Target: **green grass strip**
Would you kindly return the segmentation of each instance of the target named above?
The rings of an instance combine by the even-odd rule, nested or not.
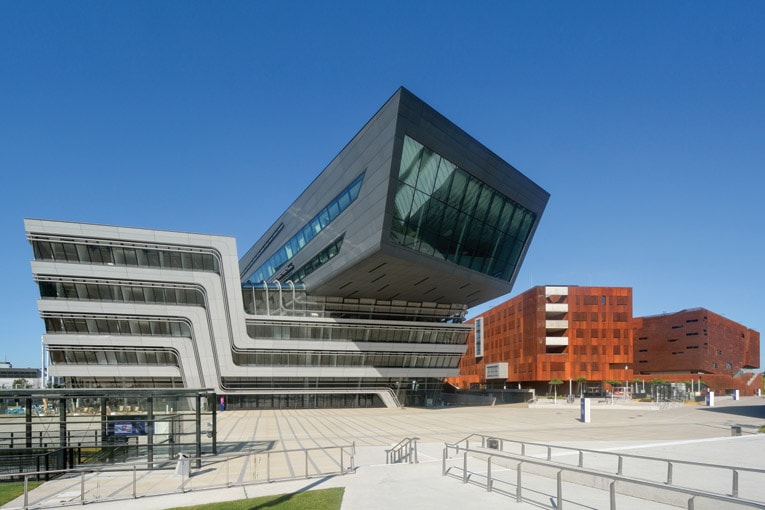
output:
[[[344,492],[343,488],[326,489],[262,497],[240,500],[222,502],[175,508],[169,510],[255,510],[259,509],[278,510],[340,510]]]
[[[4,505],[9,502],[24,494],[24,482],[13,482],[11,483],[0,483],[0,506]],[[31,480],[28,484],[28,490],[30,491],[43,483],[38,481],[33,482]]]

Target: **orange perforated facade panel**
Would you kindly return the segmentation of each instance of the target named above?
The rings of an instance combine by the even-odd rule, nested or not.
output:
[[[528,387],[546,388],[550,380],[570,381],[582,378],[592,382],[632,380],[632,288],[623,287],[537,286],[483,313],[470,321],[483,320],[483,356],[475,357],[475,334],[470,335],[467,351],[460,362],[460,376],[449,381],[464,389],[476,385],[499,387],[510,383]],[[486,364],[507,363],[507,379],[486,379]]]
[[[758,332],[701,307],[668,314],[632,318],[632,288],[617,287],[537,286],[479,315],[467,322],[481,324],[469,335],[467,352],[460,360],[460,376],[446,380],[461,389],[503,389],[522,388],[548,392],[550,381],[557,379],[567,384],[561,388],[563,394],[576,383],[575,394],[610,390],[619,381],[632,382],[633,386],[641,382],[660,380],[668,382],[702,382],[713,391],[722,392],[738,389],[745,395],[756,394],[760,381],[745,369],[759,369],[760,336]],[[476,353],[476,339],[480,349]]]
[[[741,369],[753,369],[759,367],[759,333],[725,317],[702,308],[695,308],[674,313],[643,317],[635,320],[635,354],[636,370],[644,375],[681,373],[704,374],[715,374],[733,376]]]

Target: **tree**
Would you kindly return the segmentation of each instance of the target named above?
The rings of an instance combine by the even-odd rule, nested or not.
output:
[[[549,381],[549,385],[553,387],[554,391],[554,399],[556,403],[557,401],[557,386],[563,384],[563,381],[559,379],[555,378]]]
[[[580,395],[580,397],[583,396],[583,391],[587,380],[585,377],[581,376],[577,378],[576,377],[575,381],[577,384],[577,391]]]
[[[622,381],[618,380],[607,380],[606,383],[609,384],[612,388],[612,390],[622,384]]]
[[[30,385],[28,381],[24,378],[18,378],[20,379],[15,379],[13,382],[13,388],[18,389],[27,389]]]

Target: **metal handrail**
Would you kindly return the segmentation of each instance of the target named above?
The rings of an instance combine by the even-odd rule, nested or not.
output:
[[[399,463],[406,458],[409,463],[419,463],[418,458],[417,445],[418,437],[407,437],[389,449],[386,449],[386,464]]]
[[[481,437],[482,448],[485,448],[488,440],[494,440],[499,442],[499,451],[504,451],[504,442],[521,445],[521,455],[526,456],[526,446],[532,446],[546,448],[548,461],[552,460],[552,449],[572,451],[579,453],[578,467],[584,467],[584,453],[588,453],[606,456],[617,457],[617,475],[623,475],[623,459],[628,458],[647,461],[667,463],[667,472],[666,485],[673,485],[673,470],[675,465],[683,465],[715,469],[731,470],[732,480],[731,492],[734,497],[738,497],[738,479],[740,471],[765,475],[765,469],[706,463],[702,462],[654,457],[581,448],[515,440],[499,438],[482,434],[474,433],[457,442],[452,444],[457,446],[463,442],[469,447],[469,440],[473,437]]]
[[[683,488],[609,473],[557,463],[543,459],[528,458],[521,454],[497,453],[489,453],[485,451],[453,444],[446,443],[443,451],[442,468],[442,476],[450,475],[451,467],[447,470],[448,451],[453,448],[457,453],[463,452],[462,482],[467,484],[477,473],[468,473],[468,453],[487,457],[486,478],[485,488],[490,492],[495,490],[491,472],[492,459],[499,458],[518,462],[517,466],[516,501],[523,502],[522,465],[528,464],[557,469],[557,509],[563,509],[563,497],[562,472],[569,472],[591,476],[605,480],[610,480],[609,488],[610,494],[610,510],[616,510],[616,482],[639,485],[657,490],[663,490],[690,496],[687,502],[687,510],[693,510],[696,498],[710,499],[714,501],[760,509],[765,509],[764,503],[687,488]],[[505,491],[497,490],[497,492],[504,493]]]
[[[144,496],[212,489],[303,478],[313,478],[318,476],[341,475],[355,472],[356,446],[354,442],[349,444],[320,447],[254,451],[200,458],[189,455],[179,457],[175,474],[182,477],[179,487],[144,495]],[[132,483],[128,482],[123,487],[123,496],[110,496],[109,500],[137,498],[137,471],[154,474],[174,469],[170,467],[157,469],[148,462],[142,462],[122,465],[104,464],[68,469],[23,473],[24,480],[23,509],[30,507],[28,482],[40,475],[74,475],[80,478],[80,489],[78,500],[79,505],[87,504],[85,485],[94,478],[97,484],[99,475],[109,473],[112,477],[120,474],[125,477],[132,477]],[[257,465],[257,459],[265,457],[265,472],[259,480],[231,480],[230,462],[242,459],[246,466],[250,464],[249,457],[253,457],[252,464]],[[291,466],[289,458],[290,454],[304,454],[304,469],[303,473],[290,469],[290,476],[280,476],[272,474],[271,456],[284,455],[288,457],[287,463]],[[312,471],[308,465],[317,459],[310,456],[312,452],[321,451],[329,453],[332,449],[339,452],[339,456],[333,459],[336,463],[337,469],[318,469],[315,465]],[[214,477],[208,483],[204,481],[204,474],[213,464],[224,464],[225,472],[225,483]],[[52,507],[42,503],[34,503],[36,508],[59,508],[62,502],[51,500]],[[0,481],[13,478],[19,478],[19,474],[0,475]],[[196,461],[200,462],[193,477],[190,467]],[[184,469],[180,469],[183,461],[187,462]],[[202,469],[202,459],[207,469]]]

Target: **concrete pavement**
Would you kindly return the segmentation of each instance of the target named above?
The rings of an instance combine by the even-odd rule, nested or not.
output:
[[[516,499],[441,475],[441,458],[445,442],[453,443],[473,433],[512,439],[744,467],[765,468],[765,434],[755,434],[765,422],[765,399],[753,396],[737,401],[718,397],[715,407],[683,406],[661,408],[650,404],[628,403],[623,405],[593,404],[591,423],[580,423],[578,405],[541,403],[531,408],[511,406],[425,409],[344,409],[228,411],[218,415],[219,448],[240,451],[254,445],[275,450],[356,444],[355,471],[348,475],[200,490],[204,477],[221,476],[224,463],[206,466],[186,481],[168,471],[145,473],[135,500],[125,491],[129,483],[122,479],[103,477],[98,481],[98,499],[88,499],[88,505],[99,509],[150,510],[331,487],[345,487],[342,510],[404,508],[551,508],[553,503],[548,496],[556,491],[549,478],[528,479],[538,493],[535,502],[515,503]],[[48,482],[30,494],[30,508],[79,504],[82,487],[76,478]],[[405,437],[419,437],[419,464],[385,465],[385,450]],[[741,496],[765,503],[765,480],[741,476]],[[619,498],[619,508],[671,508],[641,499]],[[703,486],[726,486],[718,474],[691,474]],[[582,508],[572,491],[579,491],[584,500],[590,488],[575,485],[568,489],[567,508]],[[741,426],[744,436],[731,437],[731,426]],[[606,499],[603,505],[590,503],[588,508],[608,508]],[[17,500],[3,508],[20,508],[22,503]],[[183,482],[194,491],[182,492]]]

